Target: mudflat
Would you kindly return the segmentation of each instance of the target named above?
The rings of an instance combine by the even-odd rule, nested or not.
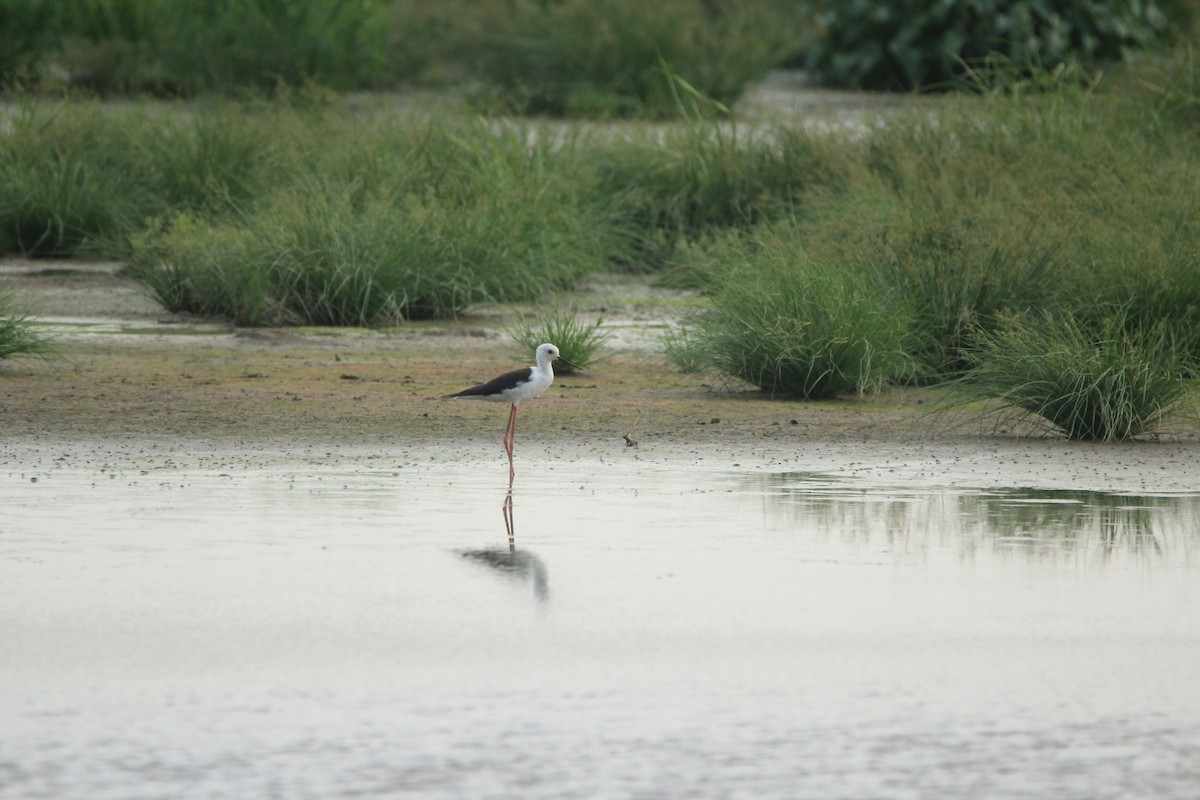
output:
[[[496,403],[438,398],[530,361],[504,332],[508,309],[484,309],[456,321],[374,330],[293,328],[245,329],[167,315],[114,265],[8,259],[0,263],[0,291],[13,293],[18,310],[35,315],[56,344],[54,356],[0,361],[0,409],[6,441],[30,457],[66,441],[135,445],[150,441],[177,453],[262,448],[283,455],[296,448],[373,449],[470,445],[498,449],[507,413]],[[655,345],[656,330],[669,322],[676,306],[661,302],[643,281],[616,279],[585,289],[571,301],[586,313],[601,314],[617,335],[598,361],[580,376],[559,376],[547,394],[523,406],[518,421],[518,451],[544,447],[547,457],[670,449],[676,459],[704,449],[732,462],[806,460],[815,454],[833,469],[871,454],[873,463],[909,463],[911,454],[937,448],[954,454],[950,463],[976,462],[983,473],[1032,458],[1051,458],[1066,480],[1102,471],[1106,487],[1181,488],[1199,479],[1200,443],[1190,431],[1155,441],[1112,446],[1063,442],[970,408],[944,409],[933,392],[897,388],[874,397],[810,403],[771,397],[744,384],[676,371]]]

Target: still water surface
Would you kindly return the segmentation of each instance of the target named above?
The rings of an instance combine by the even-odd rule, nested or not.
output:
[[[506,465],[413,457],[384,465],[277,463],[264,466],[131,468],[63,466],[32,472],[10,464],[0,474],[0,798],[241,798],[429,797],[1194,798],[1200,790],[1200,493],[1139,494],[1001,486],[939,488],[936,482],[653,462],[521,460],[512,500],[515,541],[510,549],[503,517]]]

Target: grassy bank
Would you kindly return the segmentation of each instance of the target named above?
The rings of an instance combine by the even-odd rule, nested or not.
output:
[[[1196,61],[1166,58],[1091,89],[1058,74],[1018,80],[995,92],[951,96],[868,123],[864,130],[818,133],[795,124],[719,124],[699,112],[672,126],[560,126],[351,108],[342,98],[303,93],[270,101],[219,101],[182,105],[24,101],[0,134],[0,242],[6,250],[38,255],[102,252],[129,262],[131,272],[169,309],[225,317],[243,325],[312,324],[377,325],[408,319],[453,317],[478,302],[530,302],[570,289],[590,273],[613,269],[661,273],[710,297],[711,307],[676,332],[671,352],[682,367],[726,373],[779,394],[816,397],[868,391],[887,382],[927,384],[961,377],[1012,345],[1012,320],[1049,318],[1062,321],[1060,346],[1068,352],[1079,335],[1095,349],[1112,342],[1140,359],[1169,354],[1171,380],[1190,380],[1200,359],[1200,167]]]

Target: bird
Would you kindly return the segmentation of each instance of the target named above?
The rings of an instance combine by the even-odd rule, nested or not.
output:
[[[518,405],[521,401],[534,399],[539,396],[552,384],[554,377],[552,365],[556,358],[579,371],[579,366],[562,357],[558,347],[550,343],[544,343],[536,348],[536,365],[509,371],[491,380],[456,393],[445,395],[441,399],[476,399],[511,403],[511,409],[503,440],[509,461],[509,481],[511,486],[515,473],[513,458],[515,427]]]

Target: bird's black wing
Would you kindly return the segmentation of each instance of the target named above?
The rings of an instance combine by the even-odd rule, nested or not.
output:
[[[529,381],[532,376],[532,368],[526,367],[507,372],[487,382],[464,390],[459,392],[443,396],[443,399],[459,397],[488,396],[498,395],[505,390],[514,388]]]

